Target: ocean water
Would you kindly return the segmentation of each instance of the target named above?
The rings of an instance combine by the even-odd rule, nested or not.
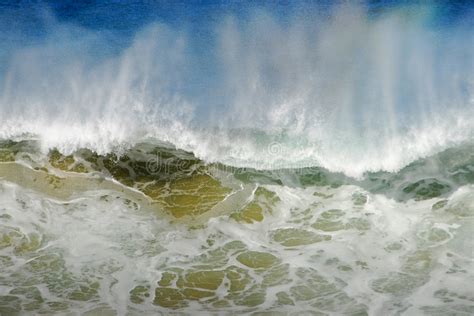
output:
[[[70,3],[0,3],[0,32],[3,42],[0,54],[0,315],[169,315],[474,315],[474,15],[471,4],[368,2],[357,5],[317,3],[161,3],[149,2],[98,2],[86,5]]]

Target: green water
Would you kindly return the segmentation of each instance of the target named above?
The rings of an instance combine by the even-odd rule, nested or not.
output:
[[[204,163],[188,153],[150,144],[139,144],[122,154],[99,155],[85,148],[67,157],[54,150],[43,154],[35,141],[3,141],[0,147],[0,315],[82,313],[87,315],[198,314],[225,314],[245,312],[256,315],[327,315],[331,314],[364,315],[468,315],[474,313],[473,275],[474,181],[474,152],[472,144],[466,144],[414,162],[396,173],[381,172],[366,174],[362,179],[354,179],[319,168],[261,171]]]

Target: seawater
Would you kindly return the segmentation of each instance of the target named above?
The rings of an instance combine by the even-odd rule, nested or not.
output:
[[[183,151],[142,143],[121,156],[110,154],[102,156],[85,149],[66,157],[55,150],[46,155],[41,154],[37,141],[2,142],[0,230],[0,256],[2,264],[0,310],[6,315],[21,313],[83,313],[87,315],[144,314],[167,313],[212,314],[244,313],[256,314],[347,314],[351,315],[400,314],[412,315],[471,314],[474,300],[472,293],[473,276],[474,154],[472,142],[412,163],[397,173],[382,172],[367,174],[364,179],[358,180],[317,168],[290,170],[259,171],[251,169],[233,169],[220,164],[208,164]]]
[[[235,315],[474,315],[474,47],[473,8],[469,3],[368,1],[357,4],[319,2],[194,4],[153,1],[75,3],[0,3],[0,235],[0,314],[119,315]]]

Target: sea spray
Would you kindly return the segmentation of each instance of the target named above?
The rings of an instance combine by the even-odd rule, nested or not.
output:
[[[206,37],[196,39],[185,29],[163,24],[151,24],[138,31],[130,45],[113,54],[102,53],[110,42],[99,33],[58,22],[50,24],[47,35],[34,44],[10,50],[4,67],[0,101],[1,138],[29,135],[39,138],[45,151],[56,148],[68,154],[79,148],[89,148],[102,154],[127,148],[148,138],[169,142],[208,161],[265,169],[292,168],[296,165],[319,166],[359,177],[366,171],[395,171],[415,160],[473,138],[473,48],[468,39],[474,36],[472,30],[460,22],[442,27],[435,23],[436,9],[429,6],[397,8],[376,15],[362,7],[342,6],[327,14],[310,13],[294,16],[284,21],[270,12],[254,10],[243,21],[224,15],[212,24]],[[280,143],[286,154],[274,155],[266,149],[274,142]],[[209,62],[201,63],[203,51]]]

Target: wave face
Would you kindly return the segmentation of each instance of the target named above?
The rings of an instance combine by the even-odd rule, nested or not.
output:
[[[472,314],[474,245],[472,230],[474,223],[474,157],[473,144],[455,147],[408,165],[397,173],[377,172],[359,180],[318,168],[296,170],[260,171],[206,163],[183,151],[146,143],[137,144],[119,157],[115,154],[100,155],[84,148],[67,157],[56,150],[43,154],[37,141],[7,141],[0,144],[0,313],[10,315],[19,313],[109,315],[131,315],[180,313],[184,315],[209,314],[254,314],[291,315],[314,314],[389,315],[419,315]]]
[[[274,169],[319,166],[357,178],[369,171],[396,171],[417,159],[472,140],[474,136],[474,58],[472,12],[468,7],[457,19],[440,22],[443,6],[426,5],[375,9],[368,6],[303,7],[285,16],[267,9],[247,8],[244,14],[219,14],[193,35],[193,28],[170,23],[153,22],[137,29],[129,40],[116,40],[123,35],[66,22],[45,9],[34,16],[42,26],[42,33],[32,40],[20,31],[18,43],[10,42],[0,59],[0,138],[13,139],[35,138],[39,140],[44,151],[56,148],[67,155],[80,148],[88,148],[100,154],[123,151],[142,141],[166,142],[191,152],[205,161],[263,169]]]

